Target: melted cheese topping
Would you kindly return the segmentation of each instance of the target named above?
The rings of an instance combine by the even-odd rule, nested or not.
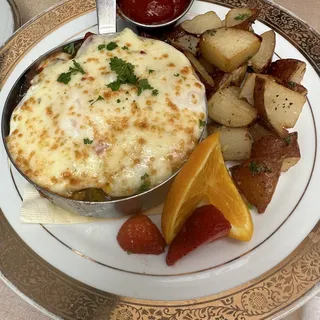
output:
[[[91,187],[103,189],[108,195],[116,197],[128,196],[140,192],[142,184],[150,188],[162,182],[172,175],[181,166],[198,142],[202,130],[200,121],[205,119],[206,107],[204,86],[198,81],[187,58],[173,47],[161,41],[140,38],[127,28],[112,38],[107,38],[96,35],[91,36],[83,43],[74,60],[79,63],[85,72],[73,74],[69,83],[65,84],[57,81],[60,74],[68,72],[69,67],[74,67],[73,61],[55,60],[53,64],[48,64],[34,80],[26,95],[12,114],[10,134],[7,139],[8,148],[15,163],[30,179],[40,186],[52,192],[68,197],[75,191]],[[158,95],[153,95],[151,90],[144,90],[139,96],[136,86],[123,83],[118,91],[112,91],[107,85],[117,79],[116,73],[111,70],[109,63],[112,57],[118,57],[135,66],[134,73],[140,79],[147,79],[151,86],[158,90]],[[98,49],[101,44],[107,45],[111,41],[117,43],[118,47],[112,50]]]

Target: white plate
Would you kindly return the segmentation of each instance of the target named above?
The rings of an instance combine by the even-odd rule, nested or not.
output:
[[[254,236],[250,243],[241,243],[228,238],[203,246],[180,261],[173,267],[168,267],[165,263],[165,255],[155,256],[128,255],[119,248],[116,241],[116,234],[123,220],[94,223],[82,225],[53,226],[27,225],[19,223],[19,214],[21,203],[19,191],[21,195],[26,182],[13,168],[11,176],[10,166],[2,144],[0,164],[1,177],[0,184],[0,205],[10,224],[26,244],[49,263],[71,277],[95,288],[115,294],[144,299],[167,300],[192,299],[214,294],[232,288],[255,278],[273,267],[291,253],[308,234],[318,221],[320,202],[318,194],[320,169],[317,163],[319,152],[317,127],[319,123],[320,113],[318,106],[320,102],[318,92],[320,85],[320,78],[310,64],[297,49],[277,33],[276,55],[282,58],[296,58],[307,62],[307,70],[303,83],[309,90],[308,100],[295,128],[299,133],[299,141],[302,157],[298,164],[287,173],[282,175],[271,203],[263,215],[252,212],[255,228]],[[96,32],[96,12],[89,12],[67,23],[50,33],[30,50],[17,64],[4,85],[0,94],[1,109],[11,87],[22,72],[37,58],[50,49],[71,38],[83,35],[88,31]],[[222,19],[229,9],[210,3],[197,1],[191,9],[188,17],[211,10],[215,10]],[[253,26],[258,35],[270,28],[258,22]],[[159,226],[160,216],[154,216],[153,219]]]

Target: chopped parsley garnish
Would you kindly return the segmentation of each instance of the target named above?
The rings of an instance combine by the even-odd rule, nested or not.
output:
[[[131,251],[127,251],[127,254],[130,255],[133,253]]]
[[[250,17],[250,14],[247,14],[243,13],[245,14],[240,14],[234,18],[236,21],[237,19],[237,21],[246,19]]]
[[[292,81],[290,81],[289,80],[288,85],[290,88],[295,88],[296,87],[296,83]]]
[[[143,176],[141,176],[142,183],[139,189],[139,192],[144,192],[148,190],[149,190],[151,184],[149,176],[146,172]]]
[[[69,83],[73,74],[82,73],[80,74],[85,74],[85,72],[78,62],[77,63],[74,59],[73,61],[74,67],[69,67],[69,72],[60,74],[57,80],[59,82],[63,82],[61,83],[67,84]]]
[[[122,49],[124,50],[128,50],[130,49],[126,46],[123,46]]]
[[[120,88],[121,82],[117,80],[113,82],[108,84],[107,87],[108,87],[113,91],[118,91]]]
[[[69,72],[68,73],[64,73],[60,74],[57,80],[59,82],[63,82],[61,83],[67,84],[69,83],[71,79],[71,74],[73,73]]]
[[[96,102],[102,100],[106,100],[101,96],[99,95],[97,99],[95,100],[89,100],[91,101],[91,105],[92,105]]]
[[[152,91],[152,95],[155,96],[157,96],[159,94],[159,90],[157,89],[153,89]]]
[[[64,47],[63,46],[63,51],[71,55],[74,55],[75,53],[75,47],[74,43],[71,43],[67,45]]]
[[[257,164],[255,161],[252,161],[250,162],[248,167],[252,175],[253,176],[262,172],[272,172],[271,169],[267,168],[266,166]]]
[[[117,99],[117,103],[120,103],[122,101],[119,99]]]
[[[133,84],[133,85],[137,84],[138,79],[134,73],[134,67],[132,64],[125,61],[119,58],[115,57],[111,58],[111,59],[109,64],[112,71],[116,72],[116,73],[118,77],[117,81],[120,81],[121,84],[127,83],[128,84]]]
[[[177,77],[181,74],[177,73],[173,75],[175,76],[176,77]]]
[[[95,100],[92,99],[87,102],[91,103]]]
[[[154,73],[156,71],[152,69],[149,69],[148,72],[150,74]]]
[[[199,119],[199,127],[201,128],[205,127],[206,123],[204,120]]]
[[[113,42],[108,43],[106,46],[106,44],[102,44],[98,45],[98,50],[102,50],[106,48],[109,51],[111,51],[118,47],[117,43]]]
[[[247,202],[247,206],[249,210],[253,210],[254,208],[254,207],[251,203]]]
[[[132,64],[125,61],[116,57],[111,58],[109,65],[112,71],[114,71],[117,75],[117,80],[107,85],[112,91],[116,91],[120,89],[121,84],[128,84],[135,85],[138,90],[138,96],[145,90],[153,90],[152,92],[153,96],[158,94],[158,90],[155,89],[149,84],[148,79],[138,79],[134,72],[134,68],[135,68]]]
[[[83,74],[85,74],[85,72],[78,62],[77,63],[74,59],[73,61],[74,67],[70,67],[69,70],[72,72],[77,72],[75,73],[79,72]]]
[[[111,51],[118,47],[117,43],[113,42],[111,42],[106,45],[106,49],[109,51]]]
[[[84,144],[92,144],[93,142],[93,140],[91,140],[88,138],[84,138],[83,140]]]
[[[283,139],[287,146],[289,146],[291,142],[291,136],[287,136],[289,137],[283,138]]]
[[[142,79],[140,80],[139,80],[137,84],[138,92],[138,96],[140,96],[142,92],[142,91],[147,90],[152,90],[154,89],[149,83],[147,79]]]
[[[216,30],[211,30],[208,32],[210,36],[214,36],[216,34]]]

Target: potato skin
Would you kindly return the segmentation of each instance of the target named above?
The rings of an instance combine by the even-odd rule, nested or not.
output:
[[[305,96],[299,93],[289,89],[274,81],[264,78],[259,75],[257,75],[255,79],[254,98],[254,105],[261,117],[270,128],[281,137],[284,138],[288,136],[288,132],[284,128],[293,128],[298,119],[306,100]]]
[[[308,94],[308,90],[302,85],[298,83],[291,81],[283,81],[282,79],[276,78],[275,77],[276,82],[277,82],[282,85],[289,89],[305,96]]]
[[[252,157],[265,157],[273,159],[282,161],[282,166],[281,171],[283,172],[288,170],[291,166],[296,164],[300,159],[300,151],[298,141],[298,132],[294,132],[289,134],[287,138],[283,139],[278,137],[274,135],[268,135],[263,137],[259,140],[253,143],[252,152]]]
[[[292,81],[298,83],[302,81],[304,74],[306,70],[306,63],[302,61],[295,59],[281,59],[271,63],[270,67],[268,69],[267,73],[286,82]]]
[[[246,199],[250,203],[256,206],[258,213],[264,213],[271,200],[276,188],[280,176],[282,161],[265,158],[252,158],[244,161],[242,164],[230,168],[231,174],[236,186]]]

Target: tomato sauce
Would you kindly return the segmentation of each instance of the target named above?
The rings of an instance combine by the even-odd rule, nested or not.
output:
[[[172,20],[182,14],[189,4],[191,0],[120,0],[118,2],[119,6],[122,11],[126,16],[134,21],[145,24],[158,24],[167,22]]]

